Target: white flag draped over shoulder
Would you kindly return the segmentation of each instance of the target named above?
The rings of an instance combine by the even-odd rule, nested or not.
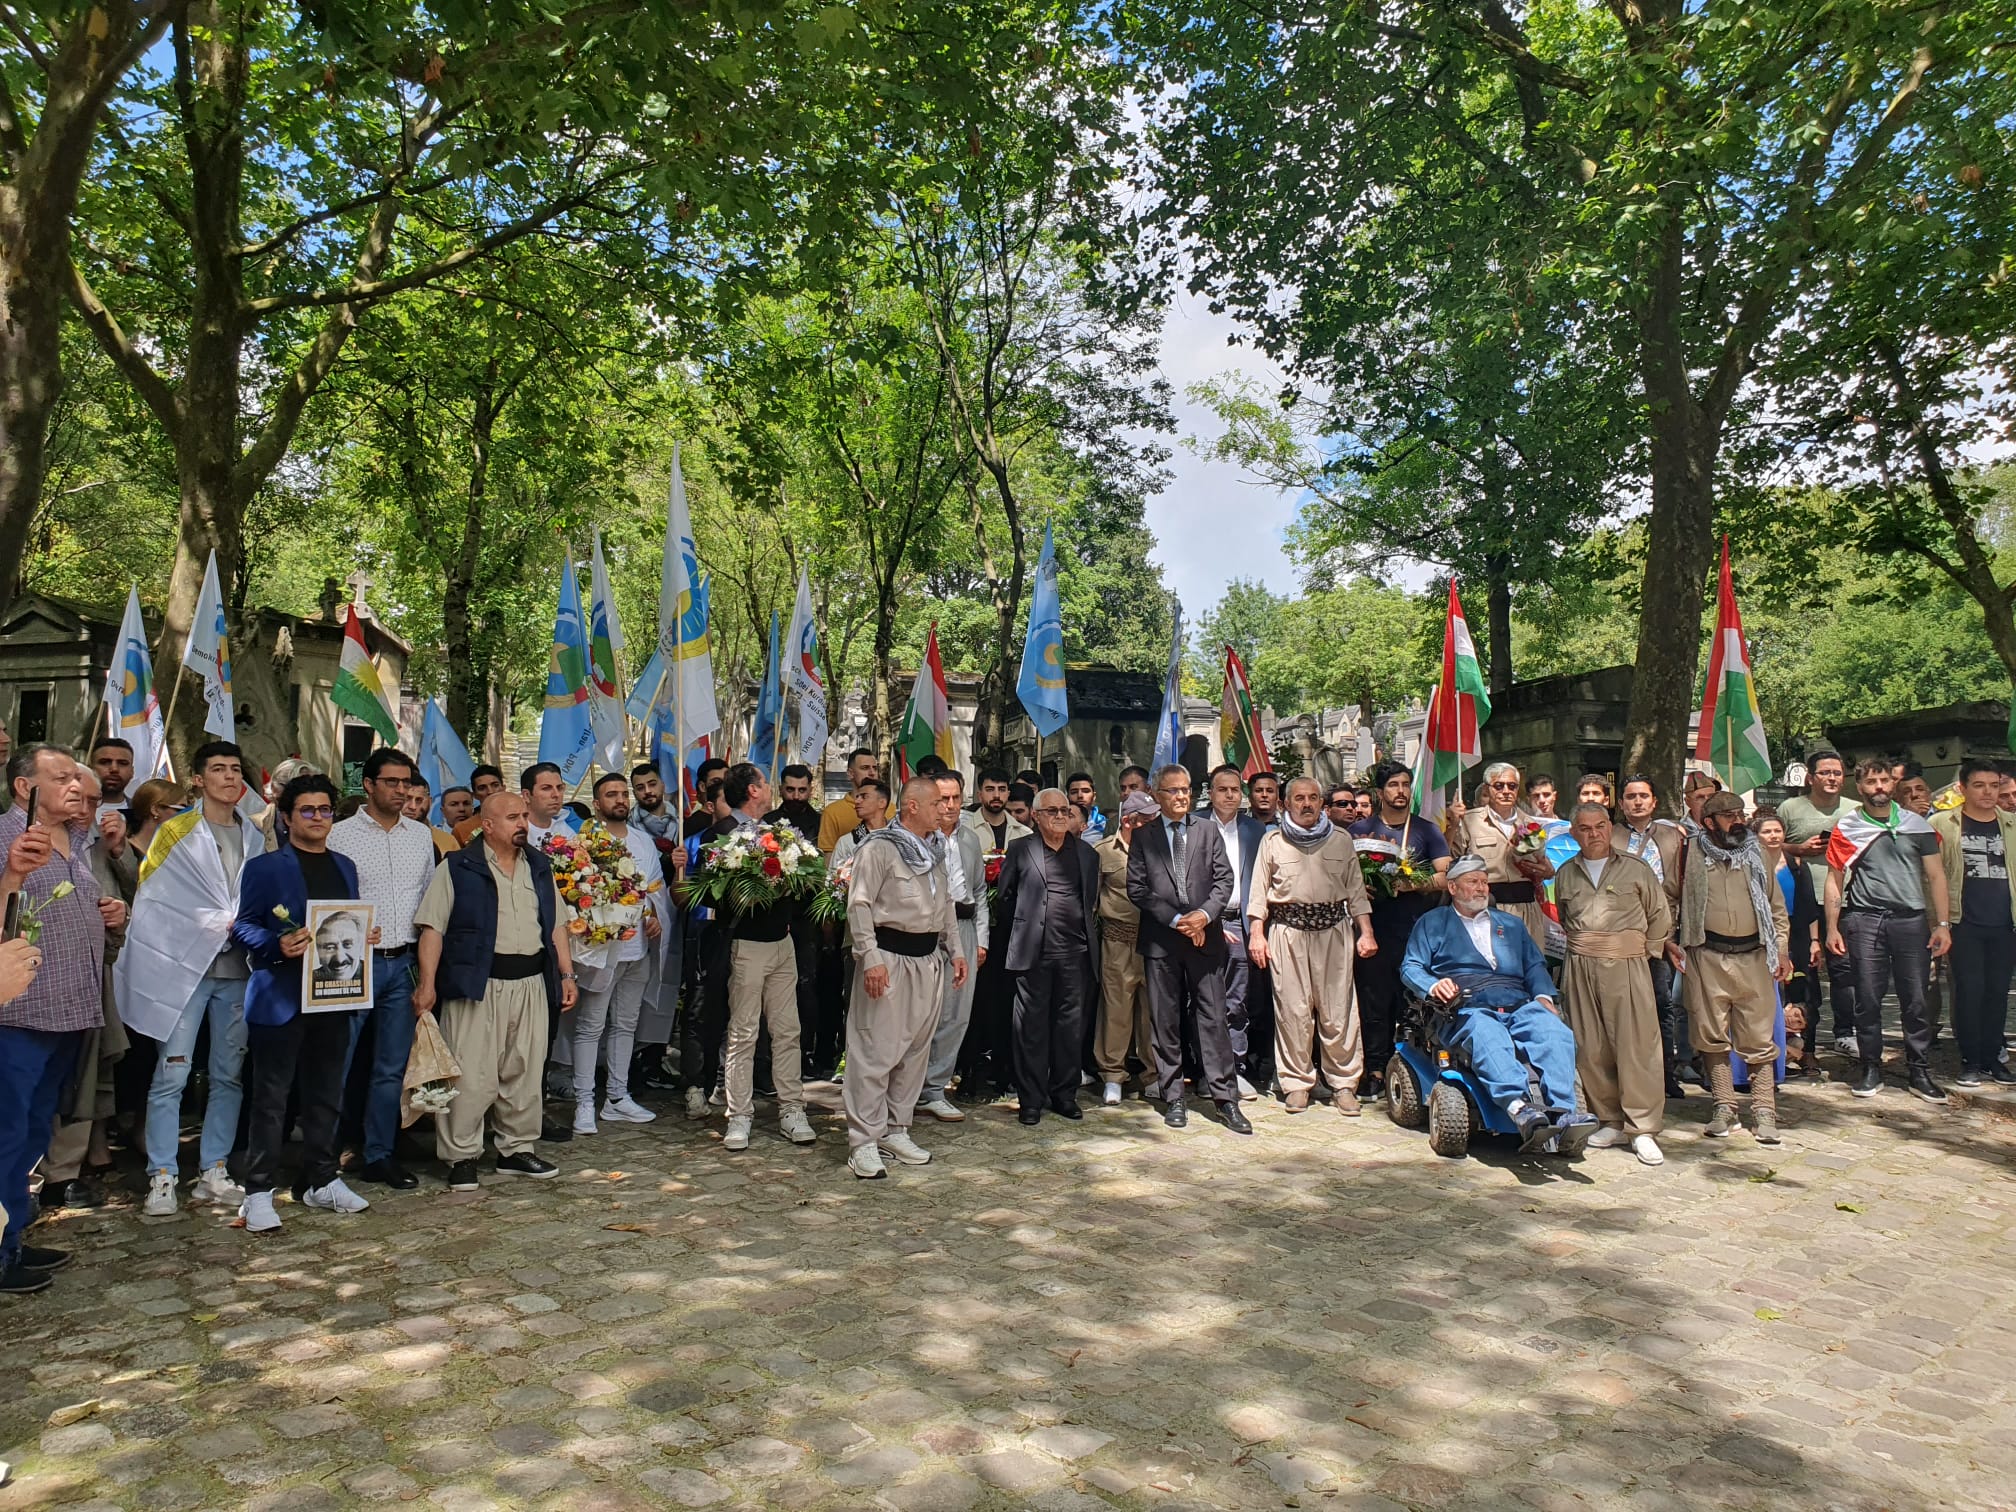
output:
[[[215,550],[211,550],[183,657],[183,664],[203,678],[206,711],[205,730],[223,739],[235,739],[235,720],[227,633]]]
[[[808,575],[802,567],[790,627],[784,641],[783,664],[784,685],[799,698],[799,760],[814,767],[816,773],[823,769],[828,732],[826,689],[818,667],[817,629]]]

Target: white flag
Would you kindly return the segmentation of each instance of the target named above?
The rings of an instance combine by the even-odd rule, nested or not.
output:
[[[808,576],[802,567],[790,627],[784,641],[782,669],[785,687],[799,697],[799,760],[814,767],[815,772],[823,769],[828,730],[826,690],[818,669],[816,624]]]
[[[207,710],[204,728],[210,733],[226,740],[235,738],[234,709],[227,635],[215,550],[210,554],[183,657],[183,665],[202,676]]]
[[[672,462],[658,620],[658,649],[664,667],[671,673],[662,679],[654,709],[653,727],[662,735],[669,735],[672,748],[680,751],[720,728],[711,662],[707,586],[699,567],[677,443]]]
[[[108,734],[126,741],[133,747],[133,787],[162,773],[165,767],[167,750],[164,719],[154,685],[151,658],[137,588],[132,585],[105,686]]]

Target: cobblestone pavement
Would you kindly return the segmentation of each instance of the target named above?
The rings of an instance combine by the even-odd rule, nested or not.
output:
[[[2016,1373],[2009,1356],[2016,1125],[1977,1109],[1932,1109],[1896,1091],[1864,1104],[1837,1085],[1788,1089],[1786,1145],[1702,1139],[1703,1098],[1675,1105],[1663,1170],[1599,1151],[1578,1165],[1521,1163],[1502,1146],[1447,1163],[1382,1118],[1258,1109],[1251,1141],[1202,1120],[1174,1133],[1140,1102],[1023,1131],[1004,1108],[917,1131],[939,1159],[872,1184],[849,1178],[837,1116],[808,1150],[782,1143],[767,1105],[746,1155],[722,1152],[719,1121],[622,1127],[558,1150],[564,1178],[447,1195],[437,1176],[348,1220],[282,1203],[285,1232],[256,1240],[206,1212],[142,1221],[129,1206],[59,1220],[36,1236],[79,1254],[52,1292],[0,1306],[0,1452],[14,1466],[0,1506],[315,1508],[407,1500],[444,1507],[963,1507],[1968,1508],[2016,1505]]]

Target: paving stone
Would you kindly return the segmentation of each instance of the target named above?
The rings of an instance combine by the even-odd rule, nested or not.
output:
[[[1056,1425],[1033,1430],[1024,1437],[1024,1443],[1060,1459],[1075,1460],[1086,1457],[1112,1441],[1112,1435],[1075,1425]]]
[[[1012,1493],[1030,1492],[1055,1482],[1063,1473],[1054,1464],[1020,1450],[1005,1450],[978,1457],[970,1462],[973,1472],[989,1484]]]
[[[642,1483],[679,1506],[691,1508],[706,1507],[727,1499],[730,1493],[714,1478],[700,1471],[683,1469],[654,1469],[643,1472],[639,1478]]]
[[[979,1501],[983,1490],[981,1484],[972,1477],[956,1471],[942,1471],[923,1479],[888,1488],[880,1497],[901,1512],[965,1512]]]
[[[824,1466],[824,1476],[836,1485],[847,1488],[873,1488],[882,1486],[901,1478],[921,1463],[921,1457],[914,1451],[900,1445],[885,1445],[869,1449],[853,1457]]]
[[[782,1475],[797,1469],[804,1459],[804,1451],[797,1446],[771,1437],[753,1436],[736,1440],[708,1453],[704,1458],[717,1472],[760,1477]]]

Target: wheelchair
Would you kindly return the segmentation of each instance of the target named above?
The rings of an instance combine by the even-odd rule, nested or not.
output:
[[[1443,1031],[1470,999],[1466,988],[1453,1003],[1446,1006],[1408,992],[1396,1020],[1395,1051],[1387,1066],[1385,1100],[1389,1118],[1401,1128],[1427,1129],[1430,1150],[1446,1158],[1464,1158],[1471,1141],[1479,1132],[1520,1137],[1519,1127],[1472,1078],[1466,1056],[1443,1045]],[[1537,1074],[1527,1065],[1528,1101],[1538,1107],[1547,1106]]]

